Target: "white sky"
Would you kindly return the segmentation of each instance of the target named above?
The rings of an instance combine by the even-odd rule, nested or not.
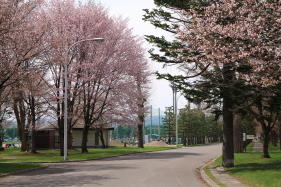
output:
[[[139,36],[150,35],[155,35],[169,37],[168,33],[156,28],[149,23],[142,20],[143,15],[144,13],[143,9],[151,9],[155,7],[153,0],[95,0],[100,3],[104,6],[109,9],[109,13],[114,16],[121,16],[124,18],[128,18],[129,20],[128,24],[133,30],[134,34]],[[151,85],[150,100],[149,98],[150,105],[153,105],[153,108],[158,108],[160,107],[163,112],[166,106],[172,106],[172,91],[169,86],[169,82],[164,80],[157,80],[154,76]],[[153,72],[158,71],[175,71],[175,68],[169,68],[166,70],[162,70],[162,65],[156,62],[152,62],[149,58],[149,54],[147,52],[147,59],[148,57],[150,67]],[[187,104],[183,97],[180,97],[178,103],[179,108],[183,107]],[[145,48],[148,49],[152,48],[151,44],[145,42],[144,45]]]

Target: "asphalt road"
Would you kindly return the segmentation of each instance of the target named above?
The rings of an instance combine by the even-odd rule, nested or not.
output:
[[[191,187],[208,187],[201,180],[197,174],[196,169],[206,162],[218,155],[221,151],[221,145],[210,145],[208,146],[203,146],[184,148],[157,152],[143,153],[92,161],[78,162],[59,164],[52,164],[49,168],[26,173],[14,176],[0,178],[0,186],[11,187],[54,187],[63,186],[68,187],[72,186],[83,187],[101,186],[110,187]]]

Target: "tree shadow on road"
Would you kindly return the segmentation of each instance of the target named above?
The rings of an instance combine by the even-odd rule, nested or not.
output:
[[[13,180],[9,176],[6,181],[4,180],[0,182],[0,186],[11,186],[16,187],[20,186],[35,187],[41,186],[41,187],[64,186],[81,186],[84,184],[101,185],[106,181],[115,179],[111,176],[103,175],[96,175],[94,173],[90,175],[91,171],[98,172],[96,171],[110,170],[131,169],[135,169],[135,167],[132,167],[115,164],[100,164],[96,162],[85,162],[81,163],[69,163],[59,164],[53,165],[45,169],[28,172],[16,175],[15,177],[20,176],[19,180]]]
[[[85,184],[101,185],[101,181],[105,181],[113,178],[107,176],[87,175],[76,175],[78,176],[72,175],[54,175],[47,177],[43,175],[41,177],[33,178],[29,178],[24,180],[18,181],[16,181],[18,180],[5,182],[6,181],[1,181],[0,186],[4,186],[19,187],[46,187],[65,186],[81,186]]]
[[[130,155],[126,155],[112,158],[108,159],[104,159],[104,161],[119,160],[133,160],[150,159],[171,159],[180,158],[188,156],[196,156],[201,155],[203,154],[188,152],[189,153],[185,152],[149,152],[145,153],[146,152],[142,153],[138,153]]]
[[[91,170],[95,171],[112,170],[129,169],[133,169],[133,167],[131,167],[119,165],[110,164],[110,165],[103,164],[99,164],[96,162],[87,163],[83,163],[67,164],[62,164],[54,165],[45,169],[41,170],[37,170],[32,172],[22,173],[24,174],[18,174],[21,176],[31,176],[29,177],[44,175],[52,175],[61,174],[74,173],[84,171],[91,171]]]

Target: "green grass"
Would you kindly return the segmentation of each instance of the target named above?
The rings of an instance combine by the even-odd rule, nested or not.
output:
[[[280,153],[280,149],[279,145],[275,146],[274,146],[271,144],[269,144],[269,148],[270,152],[278,152],[279,151]]]
[[[247,148],[247,153],[239,153],[235,154],[235,167],[227,169],[230,175],[234,176],[238,179],[243,183],[253,187],[281,187],[281,152],[278,148],[271,145],[269,147],[271,158],[269,159],[262,158],[262,153],[251,152],[253,144],[249,144]],[[221,165],[221,156],[212,164],[215,166]]]
[[[230,175],[234,176],[238,179],[243,183],[253,187],[281,187],[281,152],[278,146],[276,147],[272,145],[269,146],[270,154],[272,158],[268,159],[262,158],[262,153],[256,153],[252,152],[253,145],[252,143],[248,145],[246,153],[239,153],[235,154],[235,167],[227,169]],[[219,166],[220,166],[223,158],[219,157],[212,163],[205,168],[206,174],[219,185],[223,186],[210,172],[209,168]]]
[[[6,174],[15,172],[20,171],[21,171],[34,168],[42,167],[43,165],[38,164],[24,163],[0,163],[0,174]]]
[[[247,145],[246,150],[246,152],[252,152],[253,150],[254,143],[252,141],[251,143]]]
[[[265,159],[261,157],[261,153],[247,153],[235,154],[235,167],[230,169],[228,169],[229,173],[235,177],[236,177],[246,184],[249,184],[250,186],[273,187],[280,187],[281,185],[281,152],[271,152],[270,154],[272,158],[268,159]]]
[[[158,151],[176,148],[177,147],[146,147],[142,149],[141,148],[133,147],[111,147],[106,149],[98,148],[92,148],[88,149],[90,153],[82,154],[80,149],[70,150],[69,153],[68,157],[70,161],[86,160],[102,158],[114,156],[124,155],[124,154],[144,152],[153,151]],[[1,163],[5,163],[10,162],[8,163],[23,162],[58,162],[63,161],[63,157],[59,156],[59,150],[40,150],[37,154],[33,154],[29,152],[21,152],[17,149],[11,148],[10,149],[6,149],[2,152],[0,152],[0,161]]]

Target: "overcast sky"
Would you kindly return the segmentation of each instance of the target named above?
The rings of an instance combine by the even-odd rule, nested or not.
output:
[[[156,28],[147,22],[144,22],[142,19],[144,13],[142,9],[151,9],[155,7],[153,0],[95,0],[100,3],[104,6],[109,9],[109,13],[114,16],[121,16],[124,18],[128,18],[129,20],[128,24],[133,30],[134,34],[142,37],[145,35],[163,35],[166,37],[171,37],[165,32],[161,30]],[[154,108],[161,108],[162,111],[166,107],[172,105],[172,91],[169,86],[169,82],[164,80],[156,80],[154,76],[152,82],[149,103]],[[152,71],[175,71],[174,68],[169,68],[165,70],[162,69],[162,65],[156,62],[152,62],[149,58],[149,54],[146,55],[149,60],[149,64]],[[179,97],[178,107],[182,107],[187,103],[183,97]],[[144,46],[147,50],[153,47],[145,41]]]

